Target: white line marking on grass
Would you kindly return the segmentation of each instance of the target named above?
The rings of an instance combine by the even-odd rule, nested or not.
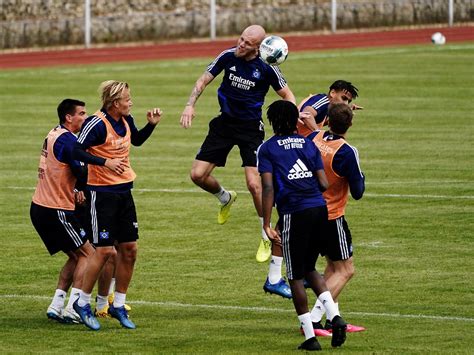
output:
[[[175,302],[168,302],[146,301],[141,300],[129,301],[127,299],[127,303],[134,304],[138,304],[148,306],[156,306],[172,308],[196,308],[222,310],[231,310],[257,312],[280,313],[293,313],[294,309],[286,309],[262,307],[253,307],[233,306],[219,305],[197,304],[190,304]],[[410,318],[434,320],[457,321],[474,322],[474,318],[464,317],[438,316],[434,316],[418,314],[381,313],[369,312],[344,312],[345,314],[359,316],[383,317],[388,318]],[[0,299],[22,299],[45,300],[50,300],[52,297],[35,295],[14,295],[0,295]]]
[[[446,195],[415,194],[389,194],[369,193],[365,193],[363,196],[379,198],[377,197],[388,198],[409,198],[432,199],[474,199],[473,195],[456,196]],[[136,188],[132,190],[139,193],[150,192],[173,193],[204,193],[204,191],[197,189],[168,189],[164,188],[156,189],[140,188]],[[7,189],[20,190],[33,190],[36,188],[29,187],[8,186]],[[237,190],[236,192],[240,194],[249,194],[249,190]]]

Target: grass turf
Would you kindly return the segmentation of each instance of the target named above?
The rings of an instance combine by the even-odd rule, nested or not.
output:
[[[3,249],[0,261],[0,304],[3,335],[0,339],[1,352],[81,352],[186,353],[289,353],[302,341],[291,302],[262,292],[268,265],[254,262],[260,231],[250,196],[246,191],[238,150],[232,151],[227,167],[214,172],[224,186],[240,192],[229,222],[222,227],[216,224],[217,204],[214,198],[196,188],[187,177],[192,160],[206,134],[208,122],[218,111],[215,91],[220,81],[218,77],[200,98],[192,129],[182,130],[178,119],[193,85],[209,61],[200,59],[42,68],[0,71],[1,129],[1,234]],[[346,214],[354,238],[356,275],[341,295],[340,306],[347,321],[368,327],[366,333],[350,334],[340,353],[471,353],[474,330],[473,261],[474,239],[474,177],[472,60],[474,47],[472,43],[440,46],[417,46],[292,53],[282,69],[298,100],[310,93],[325,92],[333,81],[340,78],[352,81],[361,90],[357,103],[366,109],[357,113],[347,140],[359,149],[362,168],[367,178],[366,195],[361,201],[350,201]],[[116,320],[102,320],[103,329],[95,334],[82,326],[66,326],[47,321],[45,312],[54,291],[59,270],[65,259],[60,255],[50,258],[30,223],[28,214],[42,139],[57,121],[55,108],[64,97],[85,99],[90,115],[99,107],[97,85],[108,78],[130,82],[137,126],[144,126],[146,110],[157,105],[165,111],[164,119],[143,147],[132,149],[132,163],[138,175],[134,192],[140,226],[139,257],[127,299],[133,308],[131,315],[138,328],[134,332],[121,329]],[[332,351],[329,339],[321,339],[323,349]],[[266,103],[278,98],[271,92]]]

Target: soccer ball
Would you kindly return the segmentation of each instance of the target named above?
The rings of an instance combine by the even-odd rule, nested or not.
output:
[[[286,59],[288,55],[288,48],[287,44],[284,39],[278,36],[271,35],[265,38],[262,42],[259,49],[261,59],[266,63],[270,65],[279,65],[283,63]]]
[[[442,45],[446,43],[446,39],[444,35],[438,31],[431,36],[431,40],[433,44],[438,45]]]

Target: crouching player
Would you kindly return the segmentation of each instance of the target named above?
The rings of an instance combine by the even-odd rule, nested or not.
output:
[[[260,146],[257,153],[258,161],[258,169],[261,176],[263,190],[262,190],[264,229],[272,242],[282,245],[287,274],[292,292],[295,309],[306,339],[298,348],[304,350],[322,350],[315,336],[308,307],[307,297],[303,284],[303,278],[307,279],[312,289],[327,309],[327,316],[332,322],[333,337],[331,343],[333,347],[341,346],[346,338],[346,324],[339,314],[323,278],[315,269],[317,258],[323,243],[323,234],[328,212],[322,193],[328,185],[319,151],[311,141],[297,134],[296,126],[299,115],[297,107],[291,102],[281,100],[273,103],[268,107],[267,116],[275,135]],[[279,214],[278,232],[270,226],[272,210],[274,203]]]

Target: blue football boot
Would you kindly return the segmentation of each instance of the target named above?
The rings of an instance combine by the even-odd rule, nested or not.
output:
[[[78,305],[78,300],[76,300],[73,305],[73,307],[76,312],[80,317],[83,323],[89,328],[93,330],[99,330],[100,328],[100,324],[97,319],[93,314],[91,310],[90,304],[86,304],[83,308]]]
[[[110,315],[114,318],[118,319],[120,323],[124,328],[131,329],[135,329],[136,327],[134,323],[128,318],[128,313],[124,306],[116,308],[112,303],[109,307],[108,311]]]
[[[280,296],[284,298],[291,299],[292,297],[291,289],[283,278],[279,280],[276,284],[271,284],[269,281],[268,276],[262,290],[271,294],[275,294]]]

